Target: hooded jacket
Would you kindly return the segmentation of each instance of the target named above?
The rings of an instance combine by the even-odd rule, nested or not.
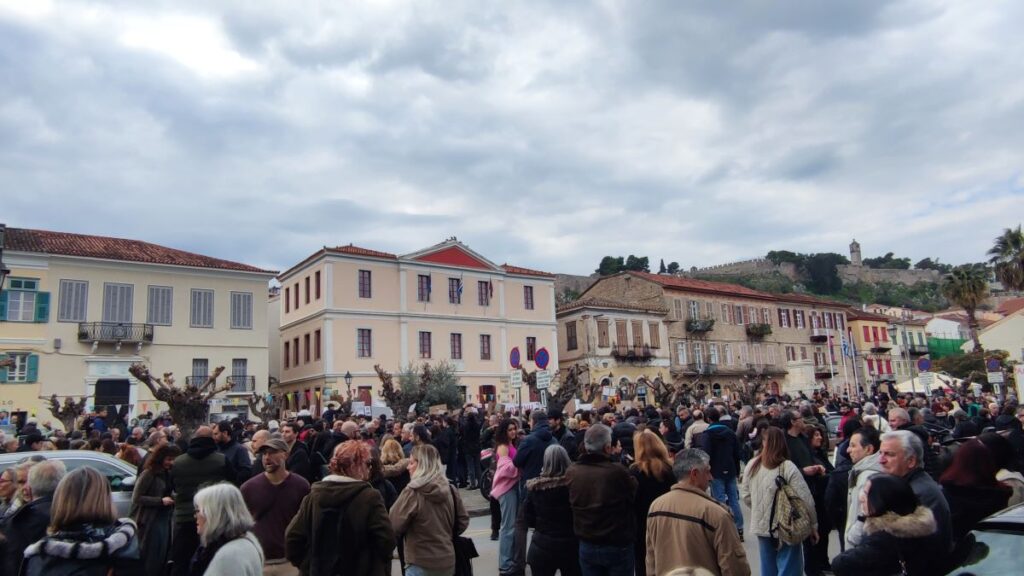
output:
[[[912,513],[902,516],[890,511],[880,516],[867,518],[864,522],[864,537],[860,544],[845,551],[831,561],[832,571],[838,576],[890,576],[904,571],[909,576],[929,576],[945,572],[935,570],[930,557],[934,554],[930,546],[931,537],[938,530],[932,510],[920,504]]]
[[[24,549],[24,561],[20,574],[27,576],[106,576],[112,572],[114,576],[139,574],[141,570],[139,545],[134,522],[128,519],[122,519],[110,526],[100,527],[85,525],[74,531],[62,531],[41,539]]]
[[[724,480],[736,480],[739,473],[740,450],[738,441],[735,432],[725,425],[720,423],[714,423],[707,428],[701,436],[701,448],[709,454],[711,471],[715,479]]]
[[[285,537],[286,557],[305,575],[331,574],[336,561],[342,560],[350,573],[371,576],[388,574],[395,543],[395,536],[380,493],[368,483],[339,475],[330,475],[312,486],[310,493],[303,501],[298,512],[287,528]]]
[[[201,485],[232,480],[232,473],[225,456],[217,451],[217,446],[212,437],[195,437],[190,440],[187,451],[175,459],[171,474],[173,484],[175,488],[174,523],[194,523],[194,509],[193,498]]]
[[[942,491],[950,509],[954,541],[957,541],[973,529],[978,522],[992,514],[1006,507],[1013,490],[1008,486],[962,486],[950,483],[942,483]]]
[[[516,467],[520,469],[522,484],[540,475],[542,469],[544,452],[549,445],[556,441],[552,434],[548,423],[546,419],[536,423],[529,435],[520,442],[513,461]]]
[[[239,486],[249,479],[252,475],[252,461],[246,449],[232,438],[227,443],[218,445],[218,450],[232,466],[235,474],[235,484]]]
[[[884,471],[880,463],[880,454],[876,452],[863,458],[859,462],[855,463],[850,471],[849,476],[846,504],[846,518],[845,533],[846,546],[850,547],[858,545],[863,535],[864,526],[863,522],[858,520],[860,513],[859,498],[868,480],[875,474]]]
[[[431,478],[421,476],[412,479],[393,506],[389,513],[392,528],[397,536],[404,536],[404,551],[406,563],[430,570],[453,570],[455,566],[455,557],[453,545],[453,536],[464,532],[469,525],[469,517],[457,492],[451,488],[442,474]]]

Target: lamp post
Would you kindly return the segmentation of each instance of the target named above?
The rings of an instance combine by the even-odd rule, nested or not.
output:
[[[351,386],[353,378],[350,372],[351,371],[347,371],[343,377],[346,384],[348,395],[351,396]]]

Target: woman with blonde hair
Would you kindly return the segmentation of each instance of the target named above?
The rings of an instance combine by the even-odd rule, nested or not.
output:
[[[652,431],[646,429],[633,435],[633,441],[635,460],[630,467],[630,474],[636,479],[638,484],[634,504],[636,519],[636,537],[634,545],[634,568],[637,576],[644,576],[646,572],[646,537],[647,515],[654,500],[668,492],[676,481],[667,449],[663,440]]]
[[[371,452],[367,444],[358,440],[348,440],[337,445],[328,464],[329,474],[320,482],[315,483],[286,530],[286,556],[304,575],[335,574],[340,572],[373,576],[388,574],[395,543],[391,525],[381,494],[369,483]]]
[[[25,549],[21,573],[27,576],[39,576],[47,574],[100,574],[116,576],[139,574],[142,569],[135,523],[129,519],[117,519],[107,478],[93,468],[83,467],[67,473],[57,485],[50,511],[50,524],[47,536]]]
[[[801,576],[804,572],[802,546],[798,544],[789,545],[778,541],[772,536],[771,517],[774,497],[779,489],[776,479],[780,477],[795,490],[810,512],[814,510],[814,500],[801,472],[794,463],[790,460],[784,432],[777,427],[768,427],[763,433],[761,453],[751,460],[744,472],[744,477],[740,487],[742,500],[751,510],[748,532],[758,536],[760,572],[763,576]],[[815,544],[818,540],[816,517],[812,512],[810,519],[812,525],[811,542]]]
[[[238,487],[227,483],[220,483],[200,489],[193,498],[197,528],[200,539],[200,545],[192,559],[189,571],[190,576],[261,576],[264,557],[262,548],[257,538],[250,530],[255,524]]]
[[[390,511],[390,518],[395,534],[405,538],[406,576],[450,576],[455,568],[456,560],[453,542],[454,536],[465,531],[469,524],[469,518],[458,493],[446,480],[437,449],[427,443],[413,448],[410,465],[411,481]]]
[[[383,443],[381,450],[381,463],[383,466],[383,473],[385,478],[392,483],[397,493],[400,494],[410,481],[410,474],[408,469],[409,459],[406,457],[401,444],[395,438],[390,438]]]

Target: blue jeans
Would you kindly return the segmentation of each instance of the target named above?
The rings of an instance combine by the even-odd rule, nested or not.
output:
[[[503,573],[511,571],[514,566],[514,551],[516,519],[518,511],[518,492],[515,486],[498,498],[501,515],[501,523],[499,531],[499,571]]]
[[[737,530],[742,532],[743,528],[743,517],[738,494],[737,482],[735,478],[723,479],[714,478],[711,484],[711,491],[714,498],[720,502],[728,504],[731,510]]]
[[[633,543],[623,546],[593,544],[581,541],[579,545],[580,567],[583,576],[634,576],[634,549]]]
[[[758,540],[761,576],[803,576],[803,553],[801,545],[783,545],[781,549],[776,550],[775,539],[767,537],[759,536]]]
[[[444,570],[432,570],[410,564],[406,566],[405,573],[406,576],[450,576],[455,568]]]

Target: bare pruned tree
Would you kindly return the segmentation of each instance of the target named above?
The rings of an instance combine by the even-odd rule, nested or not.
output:
[[[70,432],[76,429],[80,419],[85,415],[85,408],[87,404],[88,398],[83,396],[76,400],[73,396],[64,397],[63,403],[59,402],[57,394],[53,394],[48,398],[41,396],[40,399],[49,401],[47,407],[56,419],[62,423],[66,432]]]
[[[415,385],[403,386],[395,386],[393,375],[376,364],[374,368],[382,384],[382,395],[386,404],[393,412],[396,418],[403,418],[408,414],[410,407],[421,402],[426,395],[427,387],[430,378],[429,365],[425,365],[424,371],[420,373],[418,381]],[[349,401],[349,409],[351,406],[351,395]]]
[[[164,402],[168,405],[171,418],[181,431],[184,438],[189,439],[198,427],[209,421],[209,402],[218,395],[231,389],[232,385],[228,383],[217,386],[216,380],[224,370],[224,366],[216,367],[203,384],[195,385],[186,382],[186,386],[177,386],[171,372],[167,372],[159,379],[153,377],[145,365],[137,363],[128,368],[130,373],[149,388],[155,399]]]

